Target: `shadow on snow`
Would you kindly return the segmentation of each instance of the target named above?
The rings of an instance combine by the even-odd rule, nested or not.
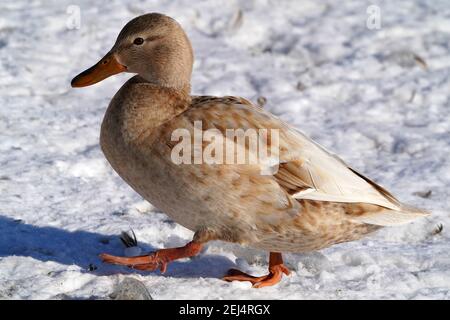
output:
[[[83,272],[89,272],[99,275],[109,275],[117,273],[127,274],[136,273],[143,275],[150,274],[124,267],[103,264],[97,255],[104,252],[116,255],[123,255],[124,248],[117,235],[107,235],[79,230],[71,231],[53,227],[45,227],[26,224],[19,220],[15,220],[4,216],[0,216],[0,257],[17,256],[30,257],[44,262],[51,261],[67,265],[76,265],[82,268]],[[217,278],[223,276],[227,269],[236,265],[230,260],[220,255],[201,254],[194,258],[182,261],[176,261],[169,264],[167,272],[161,276],[174,277],[206,277]],[[147,253],[157,249],[147,244],[139,242],[139,246]],[[157,270],[154,274],[161,274]]]

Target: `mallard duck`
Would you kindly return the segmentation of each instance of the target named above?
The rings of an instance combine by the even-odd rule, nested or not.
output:
[[[269,112],[241,97],[192,96],[190,92],[193,61],[193,51],[190,41],[180,25],[173,19],[160,13],[151,13],[137,17],[125,25],[112,48],[97,64],[76,76],[72,81],[72,87],[89,86],[117,73],[126,72],[137,74],[124,84],[111,101],[102,122],[100,140],[102,151],[113,168],[135,191],[178,223],[194,232],[193,239],[183,247],[166,249],[135,257],[120,257],[107,254],[99,255],[104,262],[127,266],[140,270],[160,270],[164,272],[171,261],[196,255],[208,241],[217,240],[235,243],[270,252],[268,275],[256,277],[232,268],[222,279],[229,281],[250,281],[255,288],[277,284],[289,270],[283,263],[282,252],[302,253],[317,250],[339,243],[357,240],[383,227],[404,223],[428,214],[424,211],[402,204],[389,192],[368,178],[352,169],[339,158]],[[174,141],[174,133],[178,130],[194,136],[196,124],[201,123],[201,133],[211,130],[210,140],[201,140],[201,147],[206,148],[215,140],[225,142],[223,152],[242,148],[249,153],[248,159],[261,160],[262,156],[244,138],[244,143],[227,136],[228,130],[276,130],[276,140],[266,136],[264,141],[268,147],[278,147],[263,161],[226,162],[196,161],[195,156],[186,150],[180,151],[181,137]],[[182,158],[191,162],[174,160],[175,148]],[[187,145],[193,144],[190,138],[182,138]],[[222,153],[217,147],[211,155]]]

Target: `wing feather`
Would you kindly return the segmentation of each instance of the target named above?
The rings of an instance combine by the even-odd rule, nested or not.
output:
[[[197,108],[203,108],[202,115],[209,109],[223,108],[222,113],[234,119],[242,119],[242,121],[228,122],[228,129],[279,129],[279,136],[278,171],[274,172],[274,177],[278,184],[296,199],[307,199],[321,201],[352,203],[364,203],[377,205],[386,208],[372,214],[362,215],[354,218],[355,221],[374,224],[387,225],[402,223],[427,214],[426,212],[403,204],[385,189],[348,166],[344,161],[297,130],[263,109],[255,106],[246,100],[241,102],[240,98],[230,97],[224,97],[223,99],[217,98],[204,102],[199,100]],[[212,119],[212,111],[208,121],[217,121],[216,127],[222,127],[223,118]]]

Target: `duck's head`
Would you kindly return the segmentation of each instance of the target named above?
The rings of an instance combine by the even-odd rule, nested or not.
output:
[[[137,73],[149,82],[162,86],[183,89],[189,87],[193,62],[193,54],[190,42],[182,28],[173,18],[157,13],[150,13],[135,18],[126,24],[120,33],[112,49],[95,65],[76,76],[71,83],[72,87],[82,87],[94,84],[112,75],[123,72]]]

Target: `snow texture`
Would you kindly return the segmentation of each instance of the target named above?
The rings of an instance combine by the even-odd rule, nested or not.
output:
[[[107,299],[117,285],[129,276],[141,281],[154,299],[225,299],[229,298],[270,299],[450,299],[449,215],[450,203],[450,99],[450,4],[449,0],[381,1],[218,1],[161,0],[157,1],[15,0],[0,3],[0,299]],[[124,254],[124,247],[119,238],[120,231],[134,229],[142,251],[181,245],[192,239],[192,232],[176,224],[133,192],[109,166],[99,147],[100,124],[109,100],[130,75],[118,75],[91,87],[75,90],[70,87],[71,78],[94,63],[109,50],[122,26],[133,17],[148,12],[162,12],[178,20],[190,36],[196,53],[193,81],[194,94],[235,95],[266,102],[265,108],[289,122],[397,195],[404,202],[430,210],[434,215],[403,226],[387,228],[361,241],[339,245],[309,254],[289,254],[284,257],[293,273],[276,286],[253,290],[249,283],[226,283],[219,279],[230,266],[258,275],[267,271],[267,253],[220,242],[211,243],[197,258],[171,263],[166,274],[138,272],[123,267],[102,265],[98,253]],[[374,4],[381,8],[381,29],[367,29],[367,7]],[[80,29],[71,28],[74,8],[78,5],[81,15]]]

